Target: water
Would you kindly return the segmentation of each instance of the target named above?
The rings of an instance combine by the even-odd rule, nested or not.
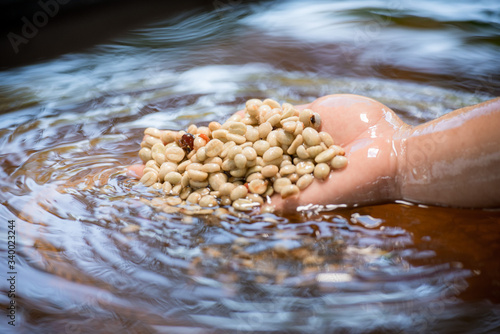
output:
[[[457,108],[487,100],[500,93],[500,10],[494,1],[429,2],[381,1],[298,2],[286,1],[239,6],[235,3],[208,12],[192,11],[124,33],[107,44],[34,64],[0,72],[1,218],[1,254],[7,254],[7,219],[16,220],[17,331],[31,333],[128,333],[407,332],[492,332],[500,329],[500,273],[497,256],[500,251],[500,212],[429,207],[402,202],[376,206],[283,216],[193,216],[163,210],[158,196],[125,176],[125,167],[138,161],[137,154],[144,127],[153,126],[172,130],[228,117],[250,97],[272,97],[282,102],[304,103],[329,93],[354,93],[372,97],[390,106],[409,124],[419,124]],[[4,310],[9,304],[6,255],[2,260],[0,305]],[[13,332],[4,317],[0,322],[2,332]]]

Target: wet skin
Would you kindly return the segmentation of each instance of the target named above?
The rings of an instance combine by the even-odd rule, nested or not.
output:
[[[433,121],[414,127],[407,125],[388,107],[370,98],[354,95],[341,94],[322,97],[309,104],[298,106],[299,109],[309,108],[320,114],[322,121],[321,130],[330,133],[336,144],[344,147],[349,164],[344,169],[333,171],[325,181],[314,180],[312,184],[296,196],[284,200],[278,195],[272,196],[272,204],[280,211],[291,211],[302,205],[313,204],[331,204],[364,205],[403,199],[422,203],[458,206],[483,207],[499,206],[500,197],[500,177],[495,171],[500,170],[500,131],[495,131],[500,124],[500,98],[477,105],[457,110]],[[136,178],[142,175],[143,165],[132,165],[129,173]],[[470,179],[471,168],[477,170],[474,179]],[[469,191],[462,191],[465,183]]]

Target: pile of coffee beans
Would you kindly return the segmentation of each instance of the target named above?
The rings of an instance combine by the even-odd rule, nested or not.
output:
[[[271,195],[278,193],[284,198],[296,195],[311,184],[315,178],[323,180],[328,177],[332,169],[342,169],[348,164],[343,148],[335,144],[330,134],[321,131],[321,116],[309,109],[298,110],[290,103],[281,104],[271,99],[251,99],[246,102],[244,114],[236,113],[224,123],[212,122],[207,126],[190,125],[186,131],[161,130],[154,128],[146,128],[139,155],[145,165],[144,173],[140,181],[144,185],[163,190],[166,195],[173,197],[168,201],[175,205],[184,203],[208,207],[232,205],[238,211],[249,211],[257,206],[261,206]]]

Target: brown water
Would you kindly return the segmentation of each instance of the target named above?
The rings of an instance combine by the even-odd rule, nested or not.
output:
[[[0,304],[3,311],[8,306],[7,263],[7,219],[16,220],[17,326],[13,329],[2,316],[0,327],[2,333],[263,333],[402,332],[480,333],[500,331],[500,212],[430,207],[401,203],[281,216],[192,216],[163,210],[160,195],[125,177],[125,166],[138,162],[137,153],[145,126],[176,129],[226,118],[251,97],[268,97],[301,104],[330,93],[354,93],[369,96],[389,105],[408,123],[418,124],[460,107],[489,99],[500,92],[500,10],[496,2],[461,1],[450,7],[444,2],[346,2],[272,3],[248,6],[233,5],[210,12],[192,12],[125,33],[108,44],[41,63],[0,72],[0,183],[1,249],[2,259]]]

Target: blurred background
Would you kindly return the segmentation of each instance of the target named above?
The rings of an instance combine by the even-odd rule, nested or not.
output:
[[[488,100],[500,94],[500,7],[497,0],[421,1],[246,1],[236,0],[190,1],[3,0],[0,4],[0,217],[17,223],[18,318],[20,329],[28,333],[235,333],[305,333],[494,332],[500,330],[500,213],[496,210],[470,210],[421,206],[405,202],[321,212],[316,210],[291,216],[255,215],[190,216],[164,204],[162,195],[142,186],[125,175],[126,166],[139,162],[137,155],[144,128],[185,129],[190,123],[201,124],[226,119],[250,98],[273,98],[281,102],[306,103],[329,93],[354,93],[377,99],[392,108],[410,125],[420,124],[458,108]],[[6,269],[1,269],[0,308],[5,309],[9,303]],[[7,255],[7,225],[0,224],[0,252]],[[0,321],[0,332],[9,333],[11,329],[4,320]]]

